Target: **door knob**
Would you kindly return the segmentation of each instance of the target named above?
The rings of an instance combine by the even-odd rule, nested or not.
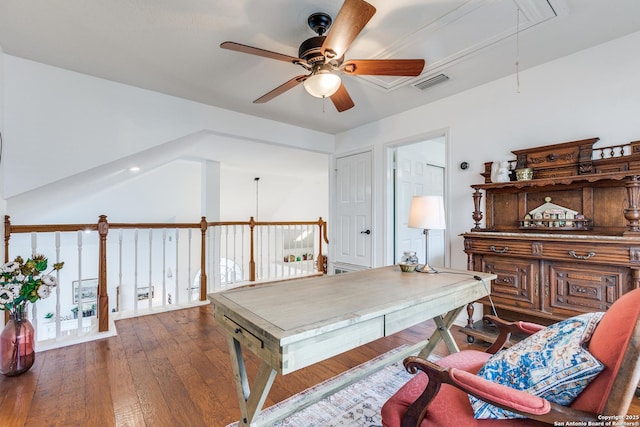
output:
[[[371,233],[372,232],[368,229],[364,231],[359,232],[362,234],[365,234],[370,235]]]

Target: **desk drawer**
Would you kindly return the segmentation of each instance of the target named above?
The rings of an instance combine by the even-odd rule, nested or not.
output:
[[[245,328],[226,316],[222,316],[224,323],[224,328],[233,333],[229,334],[239,342],[256,353],[258,353],[260,349],[264,348],[264,342],[258,337]]]
[[[343,328],[337,329],[287,344],[282,346],[282,357],[281,366],[283,375],[316,363],[375,340],[384,336],[384,315],[366,321],[354,323]]]
[[[405,307],[397,311],[391,312],[385,315],[385,336],[391,335],[427,320],[432,319],[437,316],[447,314],[449,311],[465,307],[470,302],[485,297],[490,283],[486,283],[486,287],[478,281],[466,287],[439,297],[434,297],[422,302]]]

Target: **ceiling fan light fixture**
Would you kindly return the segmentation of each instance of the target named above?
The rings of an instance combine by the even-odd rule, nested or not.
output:
[[[341,85],[341,79],[338,75],[326,70],[320,69],[315,73],[304,81],[304,86],[307,92],[311,95],[318,98],[325,98],[331,96],[337,92]]]

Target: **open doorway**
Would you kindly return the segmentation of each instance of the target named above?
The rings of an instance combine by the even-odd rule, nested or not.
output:
[[[405,251],[416,251],[420,264],[425,263],[425,238],[423,230],[408,227],[409,209],[412,197],[419,195],[436,195],[445,196],[445,167],[446,163],[445,152],[445,134],[418,142],[393,147],[394,172],[393,177],[393,263],[398,263]],[[446,263],[446,247],[445,230],[430,230],[429,235],[429,258],[428,263],[434,267],[444,267]]]

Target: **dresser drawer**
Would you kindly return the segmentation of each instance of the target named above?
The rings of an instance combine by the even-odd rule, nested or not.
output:
[[[526,309],[535,309],[539,308],[539,298],[536,298],[539,273],[539,262],[536,260],[531,260],[502,256],[489,256],[482,256],[482,271],[489,273],[496,274],[497,278],[492,281],[491,286],[491,296],[495,303],[508,305]]]
[[[501,256],[516,256],[531,257],[532,253],[532,246],[530,241],[498,239],[467,239],[465,242],[465,251],[472,252],[478,254],[483,254]]]
[[[547,264],[547,283],[545,283],[544,307],[546,311],[569,317],[585,312],[598,311],[605,311],[624,293],[630,290],[630,272],[628,268],[610,266],[610,267],[560,262],[551,262]]]
[[[605,244],[599,243],[597,246],[591,242],[552,240],[538,240],[534,238],[532,240],[514,239],[465,239],[465,251],[469,253],[487,255],[518,257],[590,263],[609,265],[629,265],[633,262],[638,263],[630,260],[639,252],[638,248],[630,248],[624,245],[616,244]]]
[[[590,243],[570,242],[545,242],[540,244],[540,256],[547,259],[597,264],[616,265],[625,265],[629,264],[630,258],[630,248],[619,245],[600,245],[596,246]]]

